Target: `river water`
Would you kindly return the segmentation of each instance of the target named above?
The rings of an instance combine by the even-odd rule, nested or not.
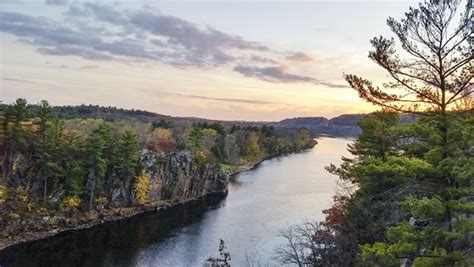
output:
[[[224,240],[232,259],[232,266],[243,266],[249,262],[266,266],[279,265],[272,259],[274,249],[284,241],[277,234],[292,225],[307,221],[324,220],[322,210],[330,207],[336,188],[337,177],[325,172],[324,167],[332,163],[339,164],[343,155],[348,155],[346,148],[350,140],[337,138],[320,138],[317,145],[311,150],[263,161],[256,169],[236,175],[230,184],[228,196],[214,205],[206,211],[208,203],[181,208],[164,214],[150,214],[100,227],[80,233],[67,234],[34,244],[11,249],[6,255],[5,265],[27,266],[57,264],[85,266],[201,266],[209,256],[216,256],[220,239]]]

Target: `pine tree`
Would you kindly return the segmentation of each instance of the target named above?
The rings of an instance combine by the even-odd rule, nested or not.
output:
[[[386,22],[396,36],[404,51],[411,58],[405,58],[397,53],[394,39],[388,39],[381,36],[371,40],[374,50],[369,53],[369,58],[385,70],[393,80],[383,84],[383,89],[367,80],[352,74],[344,75],[351,87],[358,91],[360,97],[365,100],[376,105],[400,112],[414,112],[422,114],[427,111],[433,111],[438,118],[437,128],[440,132],[441,138],[440,142],[443,150],[443,156],[446,157],[447,151],[448,122],[447,113],[463,100],[470,97],[474,93],[473,81],[474,71],[473,54],[468,42],[471,33],[470,20],[467,9],[461,16],[459,25],[453,25],[453,20],[457,19],[457,12],[460,5],[460,0],[439,0],[420,3],[419,8],[411,8],[400,22],[390,17]]]
[[[4,114],[4,121],[5,151],[2,164],[4,176],[7,180],[13,177],[9,177],[13,170],[13,163],[15,155],[19,152],[26,152],[27,148],[27,143],[30,133],[23,124],[27,122],[30,117],[30,114],[27,107],[27,100],[20,98],[15,101],[16,102],[7,108]],[[19,181],[10,179],[10,182],[18,185]]]
[[[88,200],[89,211],[93,210],[92,209],[96,191],[101,188],[104,176],[105,176],[107,165],[107,161],[104,159],[103,154],[106,145],[101,132],[100,128],[93,131],[89,136],[87,140],[86,148],[85,153],[85,169],[87,177],[86,177],[89,201]]]
[[[111,179],[115,179],[108,184],[110,193],[118,186],[123,187],[127,194],[131,194],[132,192],[131,183],[136,175],[138,166],[140,147],[136,135],[126,130],[120,137],[117,143],[117,147],[112,161],[113,175],[111,175]]]
[[[48,102],[43,100],[39,105],[38,116],[39,120],[36,124],[38,125],[38,129],[37,134],[39,138],[37,146],[38,148],[39,164],[38,179],[43,181],[43,202],[47,201],[48,180],[52,173],[52,169],[54,166],[54,162],[52,162],[52,149],[54,149],[52,142],[52,140],[48,140],[48,131],[51,126],[51,108]]]

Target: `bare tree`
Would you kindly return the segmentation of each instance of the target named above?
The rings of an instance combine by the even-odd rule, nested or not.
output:
[[[320,223],[307,222],[302,224],[291,227],[281,232],[280,236],[284,238],[286,242],[275,250],[275,254],[274,259],[283,264],[295,264],[299,266],[333,266],[336,261],[335,258],[337,257],[334,248],[335,242],[335,238],[332,232],[326,227]]]
[[[226,246],[224,240],[220,239],[219,247],[218,251],[220,256],[216,257],[210,257],[206,260],[207,262],[203,265],[205,266],[218,267],[228,267],[232,266],[230,264],[231,258]]]

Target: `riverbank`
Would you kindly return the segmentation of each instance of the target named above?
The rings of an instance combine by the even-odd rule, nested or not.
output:
[[[84,230],[108,223],[126,219],[150,212],[159,212],[175,208],[177,206],[192,202],[202,198],[213,196],[220,196],[223,198],[228,194],[228,188],[221,192],[213,192],[197,198],[193,198],[155,201],[142,206],[137,206],[105,209],[100,212],[86,213],[88,212],[77,212],[70,217],[58,218],[55,224],[50,225],[46,222],[51,218],[44,218],[43,224],[39,225],[36,231],[16,233],[13,235],[9,235],[9,238],[0,240],[0,251],[19,244],[31,242],[49,238],[62,233]],[[277,154],[265,157],[254,162],[239,166],[233,170],[226,174],[228,180],[233,179],[237,174],[255,169],[264,161],[274,158],[291,154],[290,152],[285,154]],[[299,153],[307,149],[313,148],[318,143],[315,141],[312,146],[292,153]]]
[[[207,197],[213,195],[225,197],[227,194],[227,189],[223,192],[214,192],[203,196],[199,198],[193,198],[177,200],[169,200],[152,203],[142,206],[125,207],[105,209],[101,213],[96,212],[87,214],[81,213],[66,219],[53,226],[49,229],[42,231],[20,233],[8,239],[0,241],[0,251],[1,251],[15,245],[39,240],[48,238],[56,235],[62,233],[87,229],[103,224],[117,221],[129,218],[149,212],[158,212],[168,210],[180,205],[195,201],[203,197]]]
[[[318,143],[317,139],[313,139],[314,142],[308,147],[304,149],[289,153],[281,153],[268,156],[254,162],[237,167],[236,169],[227,174],[229,178],[230,179],[231,179],[241,172],[244,172],[252,170],[258,167],[262,162],[278,157],[286,156],[295,153],[300,153],[306,150],[308,150],[314,148]]]

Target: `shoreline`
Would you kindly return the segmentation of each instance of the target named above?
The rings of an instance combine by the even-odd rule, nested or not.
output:
[[[219,192],[218,191],[209,193],[199,197],[170,201],[165,204],[161,204],[142,206],[114,208],[106,211],[113,214],[98,214],[97,218],[90,219],[90,221],[69,227],[60,227],[51,230],[28,233],[23,233],[15,236],[15,238],[0,241],[0,252],[17,245],[42,240],[64,233],[84,230],[105,224],[123,220],[147,213],[165,211],[176,207],[185,204],[205,198],[215,196],[220,196],[224,198],[228,193],[227,188],[225,191]]]
[[[16,235],[10,239],[0,240],[0,252],[17,245],[48,239],[60,234],[64,234],[68,232],[81,231],[105,224],[127,219],[143,214],[163,211],[174,208],[178,206],[209,197],[216,196],[226,197],[228,193],[228,187],[223,191],[211,192],[195,198],[168,200],[166,204],[152,204],[144,206],[123,207],[106,210],[106,213],[92,214],[96,217],[91,218],[86,222],[71,226],[65,226],[43,231],[23,233]],[[313,148],[317,145],[317,140],[312,146],[295,152],[278,154],[265,157],[252,163],[240,166],[231,172],[226,174],[228,181],[232,181],[240,173],[250,171],[255,169],[263,162],[267,160],[296,153],[300,153]]]

